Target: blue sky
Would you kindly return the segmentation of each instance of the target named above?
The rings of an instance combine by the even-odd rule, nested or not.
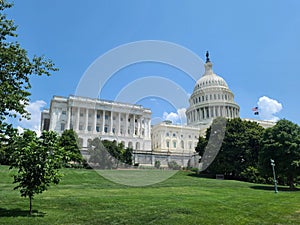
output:
[[[275,106],[276,117],[285,118],[300,124],[299,113],[299,95],[297,91],[300,81],[299,57],[300,47],[300,1],[295,0],[279,1],[275,0],[255,1],[201,1],[151,0],[153,1],[133,0],[120,1],[112,0],[90,0],[86,1],[56,0],[15,0],[13,8],[6,11],[8,17],[14,19],[18,27],[18,36],[17,41],[28,51],[29,55],[45,55],[53,60],[60,71],[55,73],[50,77],[33,77],[31,103],[37,103],[35,107],[43,106],[48,107],[53,95],[67,96],[75,93],[77,85],[87,69],[96,59],[110,50],[124,44],[144,40],[160,40],[170,42],[185,47],[204,59],[206,50],[209,50],[214,72],[223,77],[235,95],[235,101],[241,106],[241,118],[260,118],[253,115],[252,108],[258,105],[259,98],[266,96],[271,106]],[[189,94],[192,93],[195,81],[178,69],[166,64],[150,62],[133,64],[118,71],[108,80],[101,93],[101,98],[114,100],[122,88],[138,79],[148,76],[159,76],[175,82]],[[155,118],[163,118],[164,113],[177,113],[177,109],[165,99],[150,96],[137,102],[151,108]],[[278,106],[278,102],[282,104],[282,109]],[[199,70],[199,79],[202,74]]]

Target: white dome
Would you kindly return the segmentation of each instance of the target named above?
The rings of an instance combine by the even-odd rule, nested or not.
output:
[[[228,86],[225,80],[221,77],[214,73],[213,74],[212,68],[212,64],[209,62],[205,64],[205,72],[201,78],[196,82],[195,89],[193,90],[202,89],[208,87],[213,87],[211,86],[218,87],[223,87],[228,88]]]
[[[190,106],[186,109],[187,123],[190,126],[208,126],[212,123],[213,119],[218,117],[233,118],[239,117],[239,112],[240,108],[234,101],[234,96],[224,79],[213,72],[212,68],[212,64],[209,59],[207,53],[206,55],[207,59],[205,65],[205,72],[200,79],[196,82],[194,90],[192,94],[189,99]]]

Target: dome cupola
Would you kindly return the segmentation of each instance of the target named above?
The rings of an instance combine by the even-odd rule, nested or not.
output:
[[[205,71],[201,78],[196,82],[193,93],[189,100],[190,105],[186,112],[188,125],[197,126],[201,125],[210,124],[214,118],[219,117],[223,117],[232,118],[239,117],[239,107],[234,101],[234,96],[224,79],[213,72],[212,68],[213,64],[211,62],[209,58],[209,54],[210,53],[206,52],[206,56]]]

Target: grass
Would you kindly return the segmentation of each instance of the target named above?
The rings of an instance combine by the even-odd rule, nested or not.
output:
[[[290,192],[282,187],[276,195],[271,186],[254,184],[243,182],[224,180],[207,179],[196,177],[191,173],[181,171],[164,182],[142,187],[130,187],[110,182],[93,170],[67,169],[62,170],[65,175],[59,185],[50,187],[48,191],[36,196],[33,202],[34,212],[32,216],[28,216],[28,199],[21,198],[18,191],[13,191],[12,177],[13,171],[9,171],[7,166],[0,166],[0,224],[73,224],[192,224],[221,224],[225,225],[242,224],[300,224],[300,191]],[[123,171],[121,177],[131,174],[135,171]]]

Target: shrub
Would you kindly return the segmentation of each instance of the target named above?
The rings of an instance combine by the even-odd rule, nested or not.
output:
[[[241,171],[241,178],[244,179],[249,182],[256,183],[264,183],[267,181],[262,177],[260,175],[258,169],[252,166],[247,167],[242,173]]]
[[[155,165],[155,168],[159,169],[161,164],[159,160],[156,160],[155,163],[154,167]]]
[[[168,166],[170,169],[177,170],[181,169],[181,166],[176,163],[178,162],[174,161],[170,161],[172,162],[168,162]]]

